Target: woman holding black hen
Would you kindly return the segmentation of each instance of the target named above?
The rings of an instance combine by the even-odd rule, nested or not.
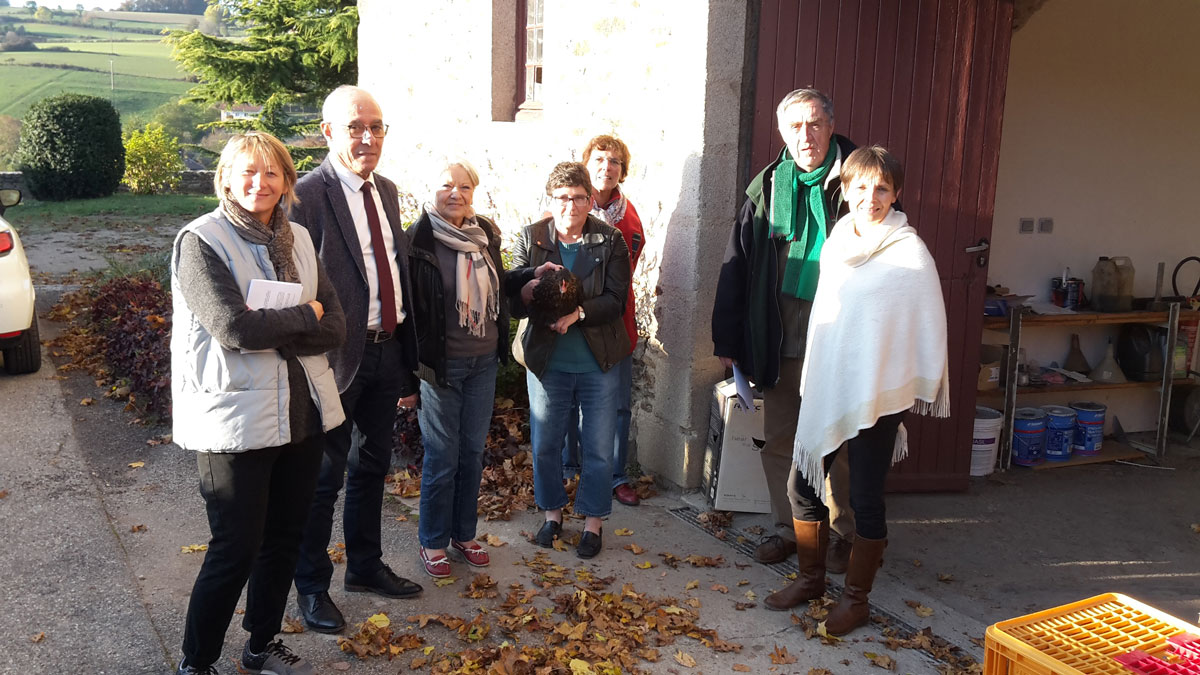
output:
[[[514,251],[514,266],[504,283],[514,317],[523,317],[513,346],[514,358],[527,368],[536,503],[545,513],[545,522],[534,539],[542,547],[550,547],[562,533],[563,508],[569,500],[563,485],[562,442],[570,421],[573,402],[581,406],[581,470],[574,511],[585,518],[585,528],[576,550],[580,558],[592,558],[602,549],[602,519],[611,513],[612,440],[616,423],[620,379],[614,368],[631,350],[622,319],[630,282],[630,256],[621,232],[589,214],[593,190],[585,165],[566,161],[554,167],[545,186],[551,202],[551,216],[523,228]],[[560,267],[571,271],[578,282],[578,302],[572,307],[562,307],[560,296],[574,292],[573,280],[556,276]],[[552,316],[529,316],[534,306],[552,308]]]

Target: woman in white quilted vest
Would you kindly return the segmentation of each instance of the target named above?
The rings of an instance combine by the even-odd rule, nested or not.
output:
[[[174,443],[197,452],[200,483],[211,531],[209,546],[191,594],[178,673],[215,674],[226,631],[244,587],[248,586],[243,628],[250,634],[239,661],[243,670],[255,673],[313,673],[311,666],[277,640],[296,562],[302,533],[323,457],[324,432],[344,422],[337,388],[325,354],[345,340],[345,320],[335,291],[326,279],[306,229],[287,220],[298,174],[284,145],[268,133],[250,132],[232,137],[222,152],[213,180],[220,207],[185,226],[175,240],[170,272],[174,311],[171,343]]]

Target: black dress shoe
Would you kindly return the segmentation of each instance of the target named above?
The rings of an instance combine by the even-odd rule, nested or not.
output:
[[[547,520],[535,536],[535,543],[544,548],[552,548],[554,539],[561,536],[562,526],[561,522],[551,520]]]
[[[389,598],[412,598],[422,593],[423,587],[418,584],[397,575],[385,565],[378,571],[371,575],[361,576],[348,570],[345,572],[344,589],[349,592],[369,592]]]
[[[602,533],[593,533],[585,530],[580,541],[576,548],[577,557],[584,559],[589,559],[594,557],[602,550]]]
[[[345,627],[345,619],[326,591],[322,591],[314,594],[297,594],[297,603],[305,624],[307,628],[320,633],[338,633]]]

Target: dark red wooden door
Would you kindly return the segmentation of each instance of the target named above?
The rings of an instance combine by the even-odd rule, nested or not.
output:
[[[963,250],[990,238],[1011,30],[1012,0],[761,0],[750,160],[754,172],[773,159],[781,146],[774,116],[777,102],[792,89],[811,85],[831,95],[835,104],[835,129],[860,145],[878,143],[892,150],[904,164],[907,181],[900,198],[911,221],[931,250],[938,265],[948,312],[952,416],[943,421],[909,415],[910,456],[892,470],[888,488],[903,491],[964,490],[968,482],[986,267],[977,265],[979,254]]]

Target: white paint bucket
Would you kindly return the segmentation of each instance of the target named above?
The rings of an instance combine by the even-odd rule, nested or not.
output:
[[[972,442],[970,476],[983,476],[990,475],[995,467],[999,435],[1003,422],[1003,416],[1000,411],[982,406],[977,406],[974,422],[974,429]]]

